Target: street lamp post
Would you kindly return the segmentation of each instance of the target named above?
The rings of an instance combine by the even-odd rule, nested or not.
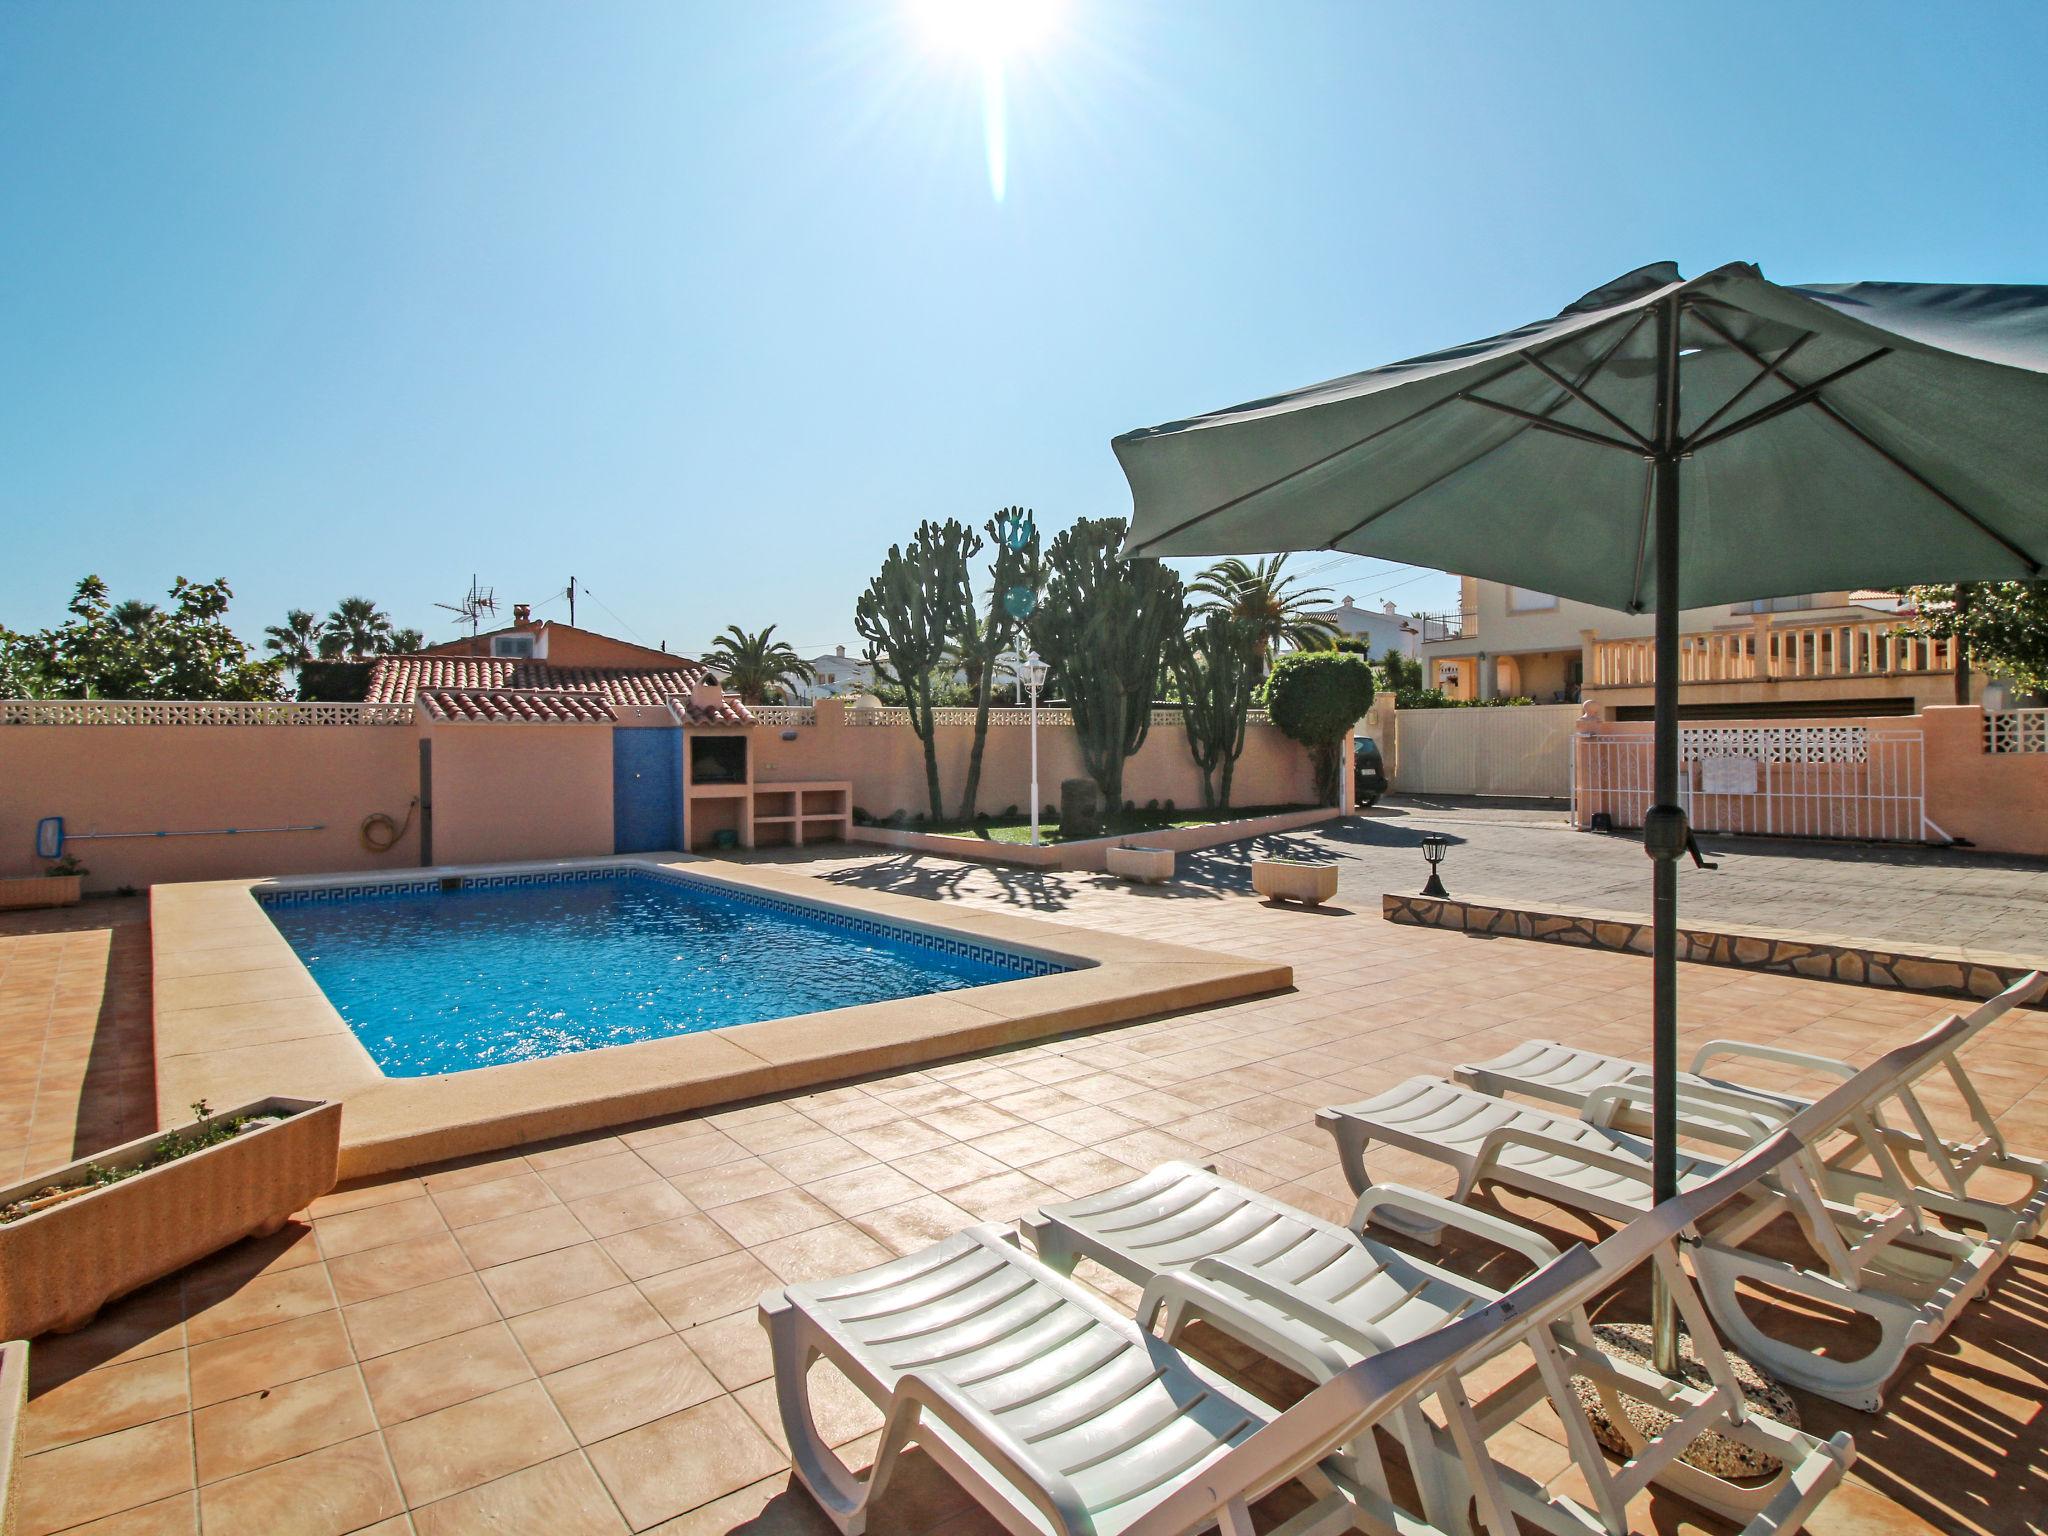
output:
[[[1047,677],[1048,667],[1034,651],[1028,655],[1021,670],[1021,677],[1030,699],[1030,765],[1031,845],[1036,848],[1040,843],[1040,797],[1038,767],[1038,739],[1037,732],[1039,695]]]

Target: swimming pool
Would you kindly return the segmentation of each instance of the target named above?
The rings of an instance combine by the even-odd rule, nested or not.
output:
[[[951,991],[1069,970],[1056,960],[693,877],[640,867],[603,866],[578,870],[357,884],[263,891],[261,905],[380,1070],[388,1077],[420,1077],[522,1061],[862,1004]]]

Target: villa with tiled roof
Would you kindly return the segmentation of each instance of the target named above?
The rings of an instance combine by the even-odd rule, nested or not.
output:
[[[519,604],[511,626],[408,653],[373,658],[365,701],[372,703],[418,703],[433,719],[472,722],[602,723],[620,721],[622,711],[667,711],[679,725],[728,727],[752,725],[754,717],[736,695],[724,691],[712,673],[697,661],[554,621],[534,621],[526,605]]]
[[[618,706],[671,710],[683,724],[737,726],[751,725],[753,717],[736,695],[725,692],[702,665],[671,656],[663,669],[553,665],[545,661],[420,653],[379,657],[372,665],[366,703],[404,703],[419,700],[439,717],[480,720],[505,719],[613,720]]]

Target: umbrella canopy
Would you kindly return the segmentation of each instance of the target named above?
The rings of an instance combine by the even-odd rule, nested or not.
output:
[[[1744,263],[1681,281],[1674,263],[1657,263],[1601,286],[1552,318],[1469,344],[1114,439],[1136,508],[1127,553],[1160,556],[1331,549],[1427,565],[1637,612],[1655,602],[1656,537],[1649,496],[1660,368],[1659,314],[1676,308],[1679,561],[1687,606],[1860,586],[2034,577],[2048,561],[2048,287],[1885,283],[1778,286]]]
[[[1550,318],[1477,342],[1113,440],[1135,498],[1127,554],[1157,556],[1331,549],[1427,565],[1656,616],[1653,800],[1643,831],[1653,863],[1653,1194],[1659,1202],[1677,1194],[1676,864],[1690,838],[1678,799],[1677,685],[1679,608],[1848,587],[2037,577],[2048,557],[2048,287],[1871,283],[1785,287],[1738,263],[1687,281],[1663,262],[1622,275]],[[1662,1296],[1655,1314],[1659,1368],[1677,1371],[1676,1322]]]

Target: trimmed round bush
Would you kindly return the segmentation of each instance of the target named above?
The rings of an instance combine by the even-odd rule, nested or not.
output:
[[[1275,726],[1308,749],[1315,769],[1317,802],[1326,805],[1338,804],[1342,744],[1372,705],[1376,683],[1369,663],[1359,654],[1330,650],[1290,652],[1277,660],[1267,686],[1268,709]]]

